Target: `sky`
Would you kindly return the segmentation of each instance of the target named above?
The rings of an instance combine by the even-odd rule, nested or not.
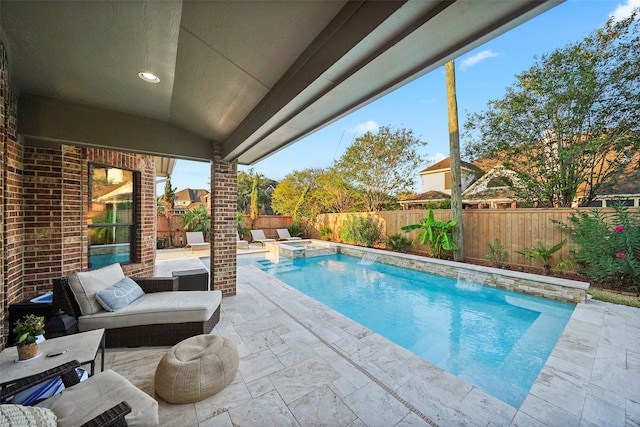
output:
[[[531,67],[537,57],[579,40],[605,23],[610,16],[621,18],[629,15],[634,8],[640,7],[640,0],[568,0],[456,59],[456,87],[462,150],[464,147],[464,124],[467,114],[486,110],[487,101],[503,98],[506,89],[515,83],[515,76]],[[375,132],[381,125],[414,130],[414,134],[428,144],[419,151],[427,159],[419,171],[449,155],[448,124],[445,74],[443,66],[375,101],[288,147],[251,166],[238,165],[238,171],[253,171],[278,181],[294,171],[310,168],[326,168],[339,158],[354,140],[368,131]],[[186,188],[198,188],[209,189],[210,167],[208,163],[177,160],[171,179],[172,186],[180,190]],[[422,192],[416,171],[415,192]],[[159,183],[157,190],[160,194],[165,186]]]

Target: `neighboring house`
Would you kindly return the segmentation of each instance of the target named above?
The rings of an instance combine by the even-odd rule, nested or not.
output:
[[[450,158],[448,157],[419,172],[423,193],[405,200],[399,201],[404,210],[413,209],[422,209],[425,205],[429,205],[450,199],[451,191],[451,173]],[[463,191],[485,172],[477,166],[467,162],[461,162],[461,183]]]
[[[451,195],[451,173],[450,158],[448,157],[441,161],[419,172],[421,178],[422,188],[423,192],[434,190]],[[473,164],[463,161],[461,164],[461,176],[462,191],[464,191],[470,184],[476,180],[478,176],[484,173],[480,168]]]
[[[640,155],[636,155],[634,161],[630,162],[626,169],[618,176],[613,180],[614,184],[609,187],[604,189],[589,205],[591,207],[611,207],[620,203],[630,207],[640,207],[640,169],[637,167],[640,160]]]
[[[493,209],[516,208],[517,202],[514,191],[510,186],[517,181],[516,173],[498,164],[476,180],[463,191],[462,196],[462,204],[468,208],[489,208]]]
[[[208,191],[203,189],[194,189],[186,188],[175,193],[174,209],[173,211],[175,215],[183,215],[187,210],[192,209],[198,206],[205,206],[210,213],[210,205],[207,201]]]
[[[449,200],[451,198],[450,194],[434,190],[431,190],[398,202],[402,205],[403,210],[418,209],[422,209],[425,205],[429,205],[435,203],[439,203],[445,200]]]
[[[484,208],[499,209],[522,207],[512,187],[518,180],[515,172],[506,168],[495,160],[486,160],[471,163],[462,162],[463,185],[462,200],[463,207],[467,209],[480,209]],[[589,204],[590,207],[611,207],[619,203],[632,207],[640,207],[640,171],[637,166],[638,161],[630,161],[629,165],[626,170],[613,180],[611,185],[602,190],[600,195],[596,197],[594,201]],[[420,172],[423,185],[423,193],[409,199],[399,202],[405,210],[413,208],[422,208],[427,205],[450,198],[450,163],[448,158]],[[573,206],[578,206],[577,199]],[[581,195],[579,188],[578,200]]]

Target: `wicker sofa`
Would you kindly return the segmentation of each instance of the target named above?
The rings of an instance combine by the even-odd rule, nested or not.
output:
[[[173,345],[191,336],[209,333],[218,322],[220,317],[221,291],[180,291],[180,277],[131,278],[144,290],[144,295],[122,309],[115,311],[108,311],[100,308],[91,310],[84,299],[91,296],[92,289],[78,294],[78,286],[72,282],[78,278],[70,275],[53,280],[53,311],[60,309],[77,319],[80,332],[101,328],[105,328],[105,343],[107,347],[128,347]],[[85,282],[99,283],[97,287],[104,287],[116,279],[105,280],[105,273],[95,269],[93,272],[74,273],[76,277],[80,274]],[[87,277],[91,273],[96,275]]]

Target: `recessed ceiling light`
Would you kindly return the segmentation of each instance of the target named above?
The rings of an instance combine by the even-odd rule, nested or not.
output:
[[[138,73],[138,75],[141,79],[147,82],[154,83],[159,83],[160,79],[155,74],[148,72],[142,72]]]

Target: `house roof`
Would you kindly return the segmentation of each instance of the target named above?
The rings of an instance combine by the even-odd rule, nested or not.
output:
[[[215,152],[225,161],[251,165],[384,95],[466,53],[501,34],[559,4],[562,0],[409,1],[283,1],[255,2],[233,1],[115,1],[37,1],[3,0],[0,9],[0,39],[7,48],[11,89],[20,94],[18,132],[28,144],[55,142],[128,151],[165,157],[210,161]],[[137,78],[141,71],[156,73],[161,80],[154,85]]]
[[[424,193],[419,194],[401,201],[400,203],[406,202],[425,201],[435,200],[450,199],[451,197],[449,194],[435,190],[431,190]]]
[[[175,192],[175,201],[194,203],[204,203],[204,198],[209,191],[202,189],[196,189],[186,188],[179,191]]]
[[[448,157],[419,172],[419,174],[430,173],[438,171],[445,169],[451,169],[450,161],[450,157]],[[480,171],[480,168],[473,164],[461,160],[461,169],[466,169],[470,171]]]

